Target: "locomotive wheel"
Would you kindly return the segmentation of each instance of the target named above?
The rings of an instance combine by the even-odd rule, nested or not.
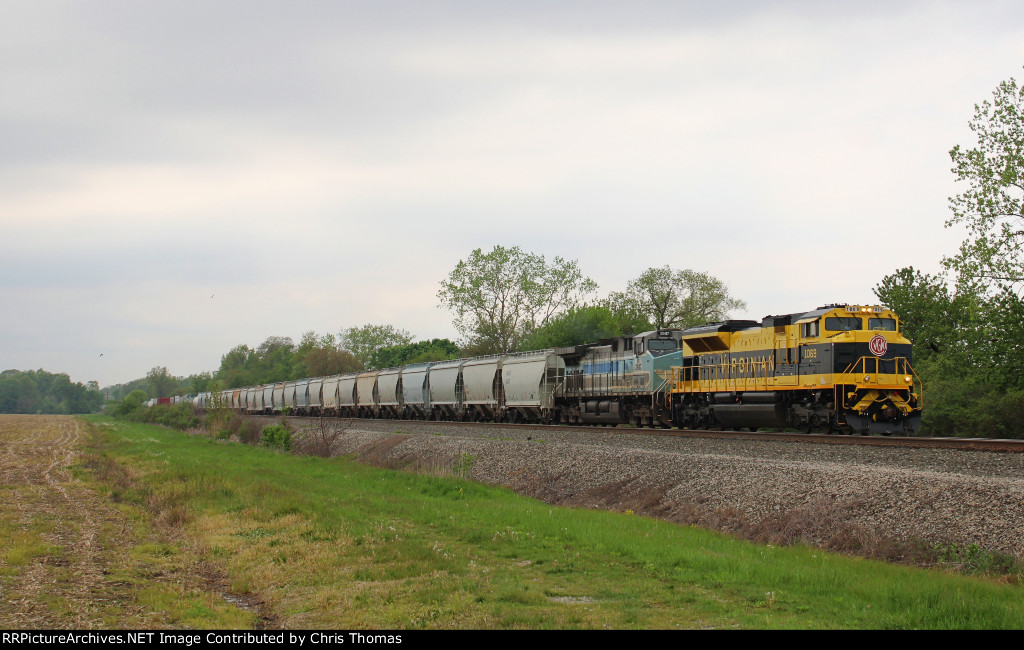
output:
[[[811,415],[810,419],[810,428],[808,432],[809,433],[813,431],[821,432],[823,429],[823,418],[818,414],[816,413]]]
[[[803,423],[798,415],[794,413],[790,418],[790,427],[800,432],[809,434],[811,431],[811,427],[810,422]]]

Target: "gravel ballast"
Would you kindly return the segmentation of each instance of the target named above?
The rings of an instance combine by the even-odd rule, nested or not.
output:
[[[740,533],[752,538],[783,543],[797,539],[835,549],[872,551],[870,546],[898,542],[969,545],[1024,558],[1024,454],[940,449],[877,447],[758,440],[676,437],[606,429],[572,431],[541,428],[452,426],[444,423],[356,421],[337,441],[333,452],[380,466],[461,475],[474,480],[507,487],[554,504],[625,510]]]

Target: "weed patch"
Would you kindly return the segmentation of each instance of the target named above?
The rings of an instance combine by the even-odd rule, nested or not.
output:
[[[284,425],[270,425],[263,428],[261,433],[259,442],[260,446],[285,451],[290,451],[292,444],[292,432]]]
[[[300,454],[317,456],[326,458],[332,456],[335,444],[348,430],[352,424],[352,420],[341,420],[337,418],[323,416],[316,419],[312,425],[303,429],[295,447],[295,451]]]

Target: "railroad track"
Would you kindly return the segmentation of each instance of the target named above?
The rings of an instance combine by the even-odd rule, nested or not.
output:
[[[329,418],[344,421],[389,424],[398,427],[409,424],[442,426],[447,428],[480,427],[551,431],[613,431],[626,435],[650,435],[697,438],[742,439],[787,442],[808,442],[822,444],[852,445],[890,447],[972,450],[1018,453],[1024,453],[1024,440],[975,438],[950,438],[844,435],[815,433],[691,430],[580,425],[519,424],[484,422],[436,421],[358,418]],[[288,421],[305,426],[318,421],[317,417],[289,416]],[[250,416],[270,422],[280,421],[281,416]]]

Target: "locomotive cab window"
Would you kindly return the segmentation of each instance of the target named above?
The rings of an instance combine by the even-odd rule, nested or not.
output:
[[[863,329],[862,319],[855,317],[834,317],[825,319],[825,329],[829,331],[855,331]]]
[[[869,318],[868,323],[868,330],[897,331],[896,320],[891,318]]]
[[[801,336],[805,338],[819,337],[820,333],[820,320],[815,320],[811,322],[801,324]]]
[[[648,342],[648,349],[653,352],[656,351],[673,351],[678,349],[677,342],[672,339],[650,339]]]

